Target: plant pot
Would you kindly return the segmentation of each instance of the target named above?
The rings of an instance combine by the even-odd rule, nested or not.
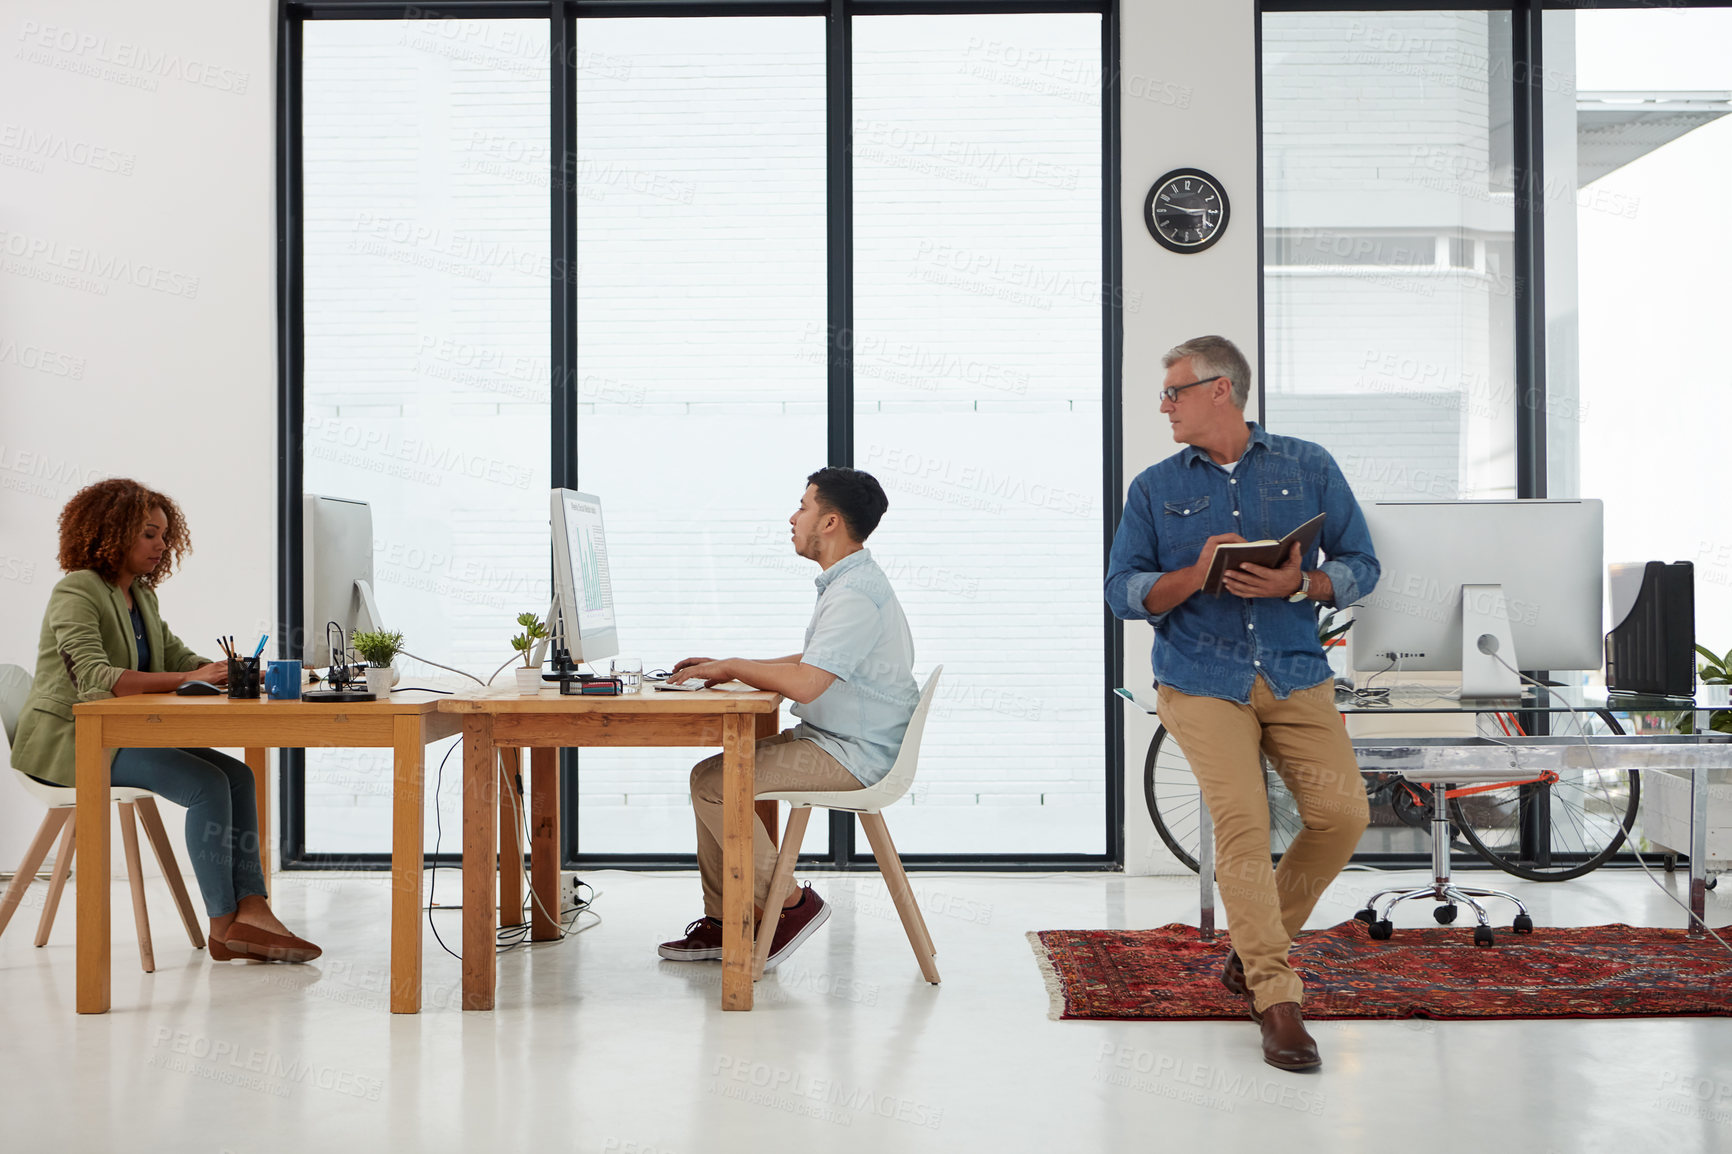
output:
[[[389,666],[382,667],[368,666],[365,671],[367,691],[382,700],[389,696],[395,679],[394,670]]]
[[[518,694],[529,695],[538,694],[543,684],[541,680],[542,672],[540,668],[521,666],[515,670],[517,688]]]

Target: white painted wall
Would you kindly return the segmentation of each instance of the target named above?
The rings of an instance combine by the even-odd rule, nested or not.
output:
[[[106,476],[131,476],[175,497],[187,515],[196,551],[160,592],[165,616],[182,639],[208,655],[218,632],[257,636],[274,620],[274,7],[268,0],[185,0],[147,7],[119,0],[0,0],[0,342],[0,660],[33,669],[43,608],[60,573],[55,563],[57,511],[78,487]],[[0,772],[0,871],[13,868],[42,814],[7,772]],[[178,811],[168,806],[167,824],[178,827]]]
[[[1126,302],[1123,383],[1124,481],[1176,450],[1157,400],[1163,351],[1189,337],[1216,332],[1237,342],[1254,367],[1258,361],[1257,296],[1260,240],[1257,225],[1256,63],[1253,6],[1246,0],[1206,5],[1126,0],[1122,16],[1121,69],[1123,252]],[[1141,214],[1148,189],[1161,174],[1178,167],[1200,167],[1223,181],[1232,207],[1228,229],[1212,248],[1195,255],[1175,255],[1157,244],[1147,231]],[[1171,872],[1180,869],[1157,837],[1142,797],[1143,758],[1155,729],[1154,719],[1129,709],[1126,724],[1126,872]],[[1143,690],[1149,686],[1150,627],[1127,625],[1123,684]],[[1185,34],[1174,36],[1175,18],[1181,21]]]

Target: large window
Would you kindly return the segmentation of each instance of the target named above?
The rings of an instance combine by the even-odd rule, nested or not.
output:
[[[896,818],[898,846],[910,852],[1103,852],[1104,780],[1100,771],[1105,721],[1098,678],[1103,642],[1099,573],[1101,447],[1099,17],[1042,15],[1007,17],[873,17],[856,21],[854,42],[855,376],[856,463],[884,481],[893,508],[871,545],[898,588],[916,639],[920,671],[945,665],[912,805]]]
[[[545,170],[527,173],[510,159],[547,150],[547,23],[528,20],[308,22],[304,35],[305,411],[303,469],[305,491],[365,500],[372,505],[377,596],[387,628],[403,631],[408,651],[485,676],[508,656],[515,614],[548,605],[549,238]],[[388,850],[391,813],[390,751],[310,749],[305,756],[305,851],[345,855]],[[454,767],[428,805],[443,801],[445,830],[460,823],[459,772]],[[408,683],[439,672],[407,658],[399,663]],[[453,743],[428,748],[430,772]],[[431,812],[425,826],[429,849],[438,834]]]
[[[815,566],[791,553],[785,520],[798,503],[808,474],[825,463],[826,410],[824,25],[815,19],[618,20],[580,24],[577,92],[579,483],[605,500],[620,645],[654,668],[688,656],[778,656],[798,651],[814,593]],[[718,751],[656,748],[579,751],[579,851],[589,853],[695,852],[688,778],[693,763]],[[819,822],[806,849],[822,853],[827,832]]]
[[[1732,646],[1732,537],[1712,478],[1732,412],[1723,335],[1732,307],[1732,286],[1723,272],[1732,262],[1732,226],[1725,209],[1732,168],[1732,9],[1557,12],[1546,15],[1547,161],[1548,461],[1552,494],[1597,497],[1605,502],[1607,561],[1690,560],[1696,564],[1696,616],[1699,641],[1720,653]]]
[[[1098,583],[1112,462],[1102,451],[1103,402],[1112,396],[1101,322],[1117,308],[1103,253],[1103,41],[1101,12],[921,15],[694,16],[693,4],[637,5],[631,18],[487,19],[487,2],[378,20],[343,2],[286,7],[292,158],[287,285],[301,287],[304,370],[285,362],[306,416],[285,444],[307,490],[371,501],[379,603],[411,653],[485,676],[506,659],[515,616],[549,602],[547,491],[557,478],[603,497],[623,654],[663,667],[685,656],[778,656],[799,650],[818,570],[791,552],[785,523],[815,468],[849,462],[880,477],[892,508],[869,545],[897,588],[916,636],[916,677],[946,666],[916,786],[897,829],[911,854],[1101,862],[1118,851],[1105,819],[1118,777],[1102,680],[1110,647]],[[706,749],[583,750],[566,759],[567,853],[592,860],[677,862],[694,849],[687,774]],[[311,751],[287,781],[290,858],[354,861],[389,847],[388,759],[367,753]],[[858,860],[867,854],[814,828],[807,851]],[[428,803],[455,829],[458,773]],[[402,664],[411,682],[435,672],[411,659]],[[430,777],[450,743],[429,750]]]
[[[1271,427],[1319,440],[1334,449],[1361,498],[1582,497],[1603,501],[1606,562],[1695,561],[1697,639],[1720,652],[1732,645],[1732,535],[1724,532],[1710,472],[1726,401],[1724,358],[1716,343],[1732,301],[1721,267],[1732,259],[1732,235],[1721,192],[1732,175],[1732,70],[1722,49],[1732,38],[1732,8],[1684,4],[1561,4],[1490,11],[1284,11],[1263,13],[1266,416]]]
[[[1333,451],[1360,500],[1516,496],[1514,195],[1512,181],[1510,17],[1506,12],[1450,11],[1272,14],[1263,16],[1264,158],[1265,424],[1274,431],[1320,442]]]

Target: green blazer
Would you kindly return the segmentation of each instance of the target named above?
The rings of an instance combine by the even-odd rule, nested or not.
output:
[[[42,627],[34,680],[18,721],[11,759],[13,766],[35,777],[70,787],[75,781],[74,703],[111,697],[113,687],[125,671],[138,669],[137,646],[124,594],[91,569],[69,573],[52,590]],[[149,672],[186,672],[209,662],[189,649],[162,622],[155,592],[141,582],[135,582],[131,591],[143,621],[150,652]]]

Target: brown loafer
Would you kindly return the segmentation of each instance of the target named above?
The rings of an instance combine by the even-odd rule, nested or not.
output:
[[[1315,1070],[1321,1066],[1321,1059],[1314,1040],[1306,1030],[1299,1004],[1295,1002],[1281,1002],[1264,1009],[1261,1017],[1262,1045],[1266,1064],[1288,1071],[1302,1071]]]
[[[1230,993],[1245,1000],[1249,1008],[1252,1020],[1260,1022],[1263,1016],[1256,1010],[1254,996],[1247,984],[1243,964],[1235,950],[1230,950],[1226,958],[1220,977],[1221,983]]]
[[[223,941],[212,935],[207,938],[207,950],[212,961],[219,962],[241,961],[248,963],[254,963],[263,960],[239,953],[228,948]]]
[[[237,922],[229,926],[222,944],[233,955],[260,960],[293,964],[302,964],[320,957],[323,951],[314,944],[294,936],[277,934],[257,927]]]

